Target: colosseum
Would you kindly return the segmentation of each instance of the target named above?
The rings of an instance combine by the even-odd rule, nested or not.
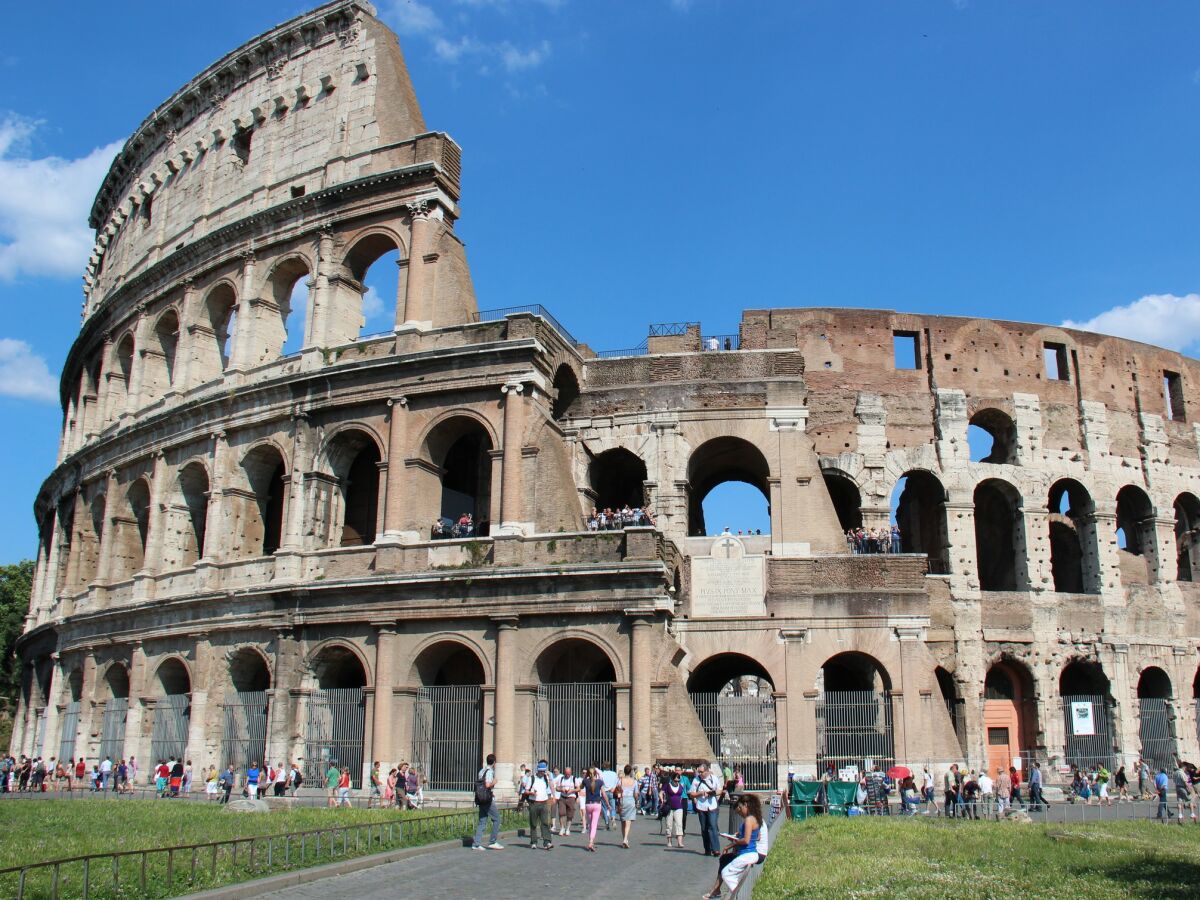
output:
[[[274,28],[212,64],[153,111],[120,150],[95,198],[82,325],[60,377],[64,424],[58,462],[35,498],[40,540],[33,596],[18,651],[25,668],[13,752],[66,758],[187,756],[200,765],[300,759],[312,783],[332,759],[351,767],[359,786],[370,760],[415,762],[437,792],[469,791],[480,757],[494,751],[503,773],[542,755],[560,764],[727,759],[764,789],[795,773],[889,764],[1063,766],[1197,757],[1200,534],[1200,363],[1175,353],[1111,336],[1016,322],[841,309],[744,310],[737,334],[711,336],[697,323],[652,324],[641,347],[596,353],[541,307],[480,310],[459,236],[461,149],[448,134],[427,129],[397,41],[364,0],[336,0]],[[737,535],[703,519],[705,496],[728,481],[751,485],[769,506],[769,532]],[[366,271],[375,263],[397,267],[394,326],[383,334],[363,334]],[[858,546],[846,534],[859,527],[884,538]],[[991,450],[972,452],[977,428]]]

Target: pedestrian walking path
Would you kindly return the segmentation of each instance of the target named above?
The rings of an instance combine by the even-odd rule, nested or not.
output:
[[[716,858],[704,857],[693,817],[683,850],[665,848],[665,836],[660,836],[658,820],[638,818],[633,827],[630,850],[620,848],[620,830],[598,830],[595,854],[585,851],[586,838],[576,831],[567,837],[556,836],[553,851],[530,850],[527,838],[510,837],[502,851],[475,851],[465,847],[434,851],[404,860],[262,896],[284,900],[341,900],[381,900],[399,897],[436,897],[538,900],[568,896],[575,898],[639,897],[646,896],[695,898],[707,891],[716,875]]]

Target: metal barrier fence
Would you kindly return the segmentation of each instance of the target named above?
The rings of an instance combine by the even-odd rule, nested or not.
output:
[[[884,772],[895,764],[893,724],[893,698],[890,692],[860,691],[826,691],[819,697],[816,705],[817,759],[819,770],[824,771],[830,762],[837,770],[853,764],[862,772],[869,770],[868,762]]]
[[[186,694],[172,694],[158,699],[155,705],[151,739],[151,760],[181,759],[186,752],[190,719],[190,697]]]
[[[140,850],[119,851],[70,857],[0,869],[0,896],[24,900],[34,897],[55,900],[87,900],[133,896],[145,898],[169,897],[356,855],[459,837],[468,838],[473,832],[479,815],[473,810],[438,815],[400,818],[392,822],[334,825],[318,829]],[[502,824],[507,830],[518,826],[518,818],[513,810],[502,811]]]
[[[1116,760],[1111,725],[1111,718],[1106,696],[1101,695],[1063,695],[1061,700],[1064,717],[1066,739],[1064,763],[1068,765],[1085,766],[1103,765],[1110,771],[1116,771]]]
[[[99,752],[99,758],[108,758],[118,760],[124,756],[124,745],[128,707],[128,698],[112,698],[107,701],[102,719],[101,738]]]
[[[365,723],[365,693],[363,688],[316,689],[308,696],[308,714],[304,758],[304,778],[310,786],[324,786],[327,768],[332,764],[349,769],[352,786],[356,789],[362,788]]]
[[[234,766],[236,771],[245,771],[251,762],[266,764],[266,739],[268,716],[268,699],[266,691],[234,692],[232,702],[223,703],[223,729],[221,747],[221,766]]]
[[[701,345],[703,350],[708,352],[717,351],[735,351],[740,349],[740,334],[735,333],[731,334],[707,335],[702,337]]]
[[[414,712],[413,765],[426,777],[431,790],[469,791],[473,789],[482,753],[483,710],[482,691],[479,685],[422,687],[418,692]]]
[[[481,310],[474,314],[473,322],[500,321],[511,315],[522,313],[529,313],[542,318],[548,323],[569,343],[576,348],[580,344],[567,329],[541,304],[527,304],[516,306]]]
[[[1139,713],[1139,734],[1142,756],[1150,761],[1154,772],[1160,767],[1172,772],[1178,753],[1175,731],[1175,713],[1170,699],[1148,698],[1138,699]]]
[[[773,790],[778,782],[776,710],[774,698],[768,694],[758,695],[728,695],[717,692],[691,692],[690,696],[716,759],[728,765],[739,764],[748,790]]]
[[[67,705],[62,717],[61,736],[58,754],[58,760],[63,763],[74,758],[81,707],[81,701],[71,701]]]
[[[571,766],[577,773],[581,768],[606,762],[616,764],[615,746],[616,706],[614,689],[609,681],[541,684],[534,702],[534,750],[537,758],[549,760],[559,767]]]

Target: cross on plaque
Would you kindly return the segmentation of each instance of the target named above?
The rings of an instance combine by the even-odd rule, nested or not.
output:
[[[726,559],[733,558],[733,548],[739,544],[731,538],[725,538],[719,542],[717,546],[724,551],[724,556]]]

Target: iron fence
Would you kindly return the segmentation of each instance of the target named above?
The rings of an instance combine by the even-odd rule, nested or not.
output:
[[[319,829],[138,850],[129,850],[69,857],[0,869],[0,895],[22,900],[35,897],[62,900],[136,896],[146,898],[170,897],[362,854],[456,838],[469,838],[478,819],[476,810],[459,812],[412,817],[401,814],[393,821],[331,826]],[[511,809],[502,810],[502,825],[507,830],[518,826],[518,815]]]
[[[414,712],[413,765],[426,777],[430,790],[468,791],[473,789],[476,775],[482,760],[482,733],[483,725],[482,688],[476,685],[423,687],[418,692]]]
[[[740,334],[735,333],[733,334],[727,334],[709,335],[703,336],[701,345],[704,351],[735,351],[740,349]]]
[[[768,694],[758,695],[730,695],[717,692],[691,692],[690,696],[716,759],[731,766],[739,764],[748,790],[774,790],[778,785],[776,708],[774,698]]]
[[[236,771],[245,771],[250,762],[266,763],[266,738],[269,704],[266,690],[250,692],[234,692],[231,700],[222,704],[223,716],[223,729],[221,747],[222,766],[234,766]]]
[[[61,735],[57,759],[65,765],[66,761],[74,759],[81,708],[81,701],[71,701],[66,707],[62,717],[61,730]]]
[[[534,748],[536,756],[560,767],[571,766],[575,771],[604,762],[615,764],[615,733],[616,713],[615,692],[611,683],[604,682],[540,684],[534,703]]]
[[[567,329],[541,304],[527,304],[501,308],[481,310],[474,314],[473,321],[477,322],[496,321],[502,320],[511,315],[523,313],[529,313],[542,318],[549,324],[570,344],[576,348],[580,344]]]
[[[308,715],[304,759],[304,776],[308,784],[316,786],[325,784],[326,771],[331,764],[349,769],[353,787],[358,789],[362,786],[365,722],[365,693],[363,688],[315,689],[308,698]]]
[[[124,755],[124,747],[128,706],[128,698],[110,698],[106,704],[102,720],[99,758],[121,759]]]
[[[1102,695],[1063,695],[1061,700],[1064,717],[1066,739],[1064,758],[1064,763],[1069,766],[1089,767],[1102,765],[1111,771],[1115,771],[1115,749],[1112,733],[1111,717],[1107,699]]]
[[[173,694],[158,699],[155,704],[151,738],[151,761],[174,759],[182,759],[186,753],[190,716],[190,697],[186,694]]]
[[[649,326],[649,336],[653,337],[686,335],[690,329],[700,330],[700,322],[674,322],[672,323],[654,323]]]
[[[642,356],[648,354],[648,342],[644,341],[636,347],[624,349],[606,350],[597,352],[597,357],[603,359],[612,358]]]
[[[1156,772],[1160,767],[1172,772],[1178,753],[1175,725],[1175,714],[1171,700],[1156,698],[1142,698],[1138,700],[1139,710],[1139,736],[1142,756],[1151,762],[1152,768]]]
[[[826,691],[818,698],[816,707],[817,755],[818,770],[823,771],[832,763],[835,771],[853,765],[861,772],[868,771],[873,765],[884,771],[895,764],[893,721],[893,698],[890,692],[860,691]]]

